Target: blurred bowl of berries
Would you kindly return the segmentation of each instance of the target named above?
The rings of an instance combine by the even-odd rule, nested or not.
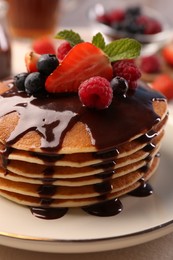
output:
[[[125,5],[116,3],[112,4],[112,1],[105,1],[104,3],[100,2],[96,4],[89,9],[89,18],[92,23],[95,27],[95,29],[101,32],[106,36],[108,41],[120,38],[131,37],[129,38],[134,38],[139,41],[143,44],[147,44],[157,42],[161,42],[165,41],[170,37],[169,24],[160,13],[155,10],[145,6],[135,5]]]

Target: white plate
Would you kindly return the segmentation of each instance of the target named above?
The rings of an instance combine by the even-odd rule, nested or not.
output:
[[[154,194],[148,197],[143,198],[139,198],[127,196],[121,200],[123,204],[124,208],[123,212],[113,217],[99,217],[91,216],[81,210],[71,210],[62,218],[54,220],[44,220],[34,217],[30,212],[28,208],[22,207],[0,197],[0,244],[18,248],[46,252],[57,252],[62,253],[102,251],[121,248],[141,243],[160,237],[173,231],[173,208],[172,204],[173,198],[173,141],[172,137],[173,129],[173,112],[170,116],[163,145],[161,151],[161,162],[157,173],[153,178],[151,183],[154,190]]]

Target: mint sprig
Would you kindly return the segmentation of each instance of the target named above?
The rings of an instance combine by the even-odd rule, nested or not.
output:
[[[110,43],[106,44],[103,36],[101,33],[97,33],[92,39],[92,44],[101,49],[109,58],[110,62],[113,62],[124,59],[133,59],[137,58],[140,54],[141,48],[141,44],[137,41],[135,39],[127,38],[120,39],[113,41]],[[72,30],[63,30],[58,33],[55,37],[57,39],[62,39],[68,41],[72,47],[80,43],[84,42],[84,41],[80,36],[80,35]]]
[[[83,40],[78,33],[77,33],[72,30],[65,30],[61,31],[55,35],[56,40],[57,39],[60,39],[68,41],[72,47],[82,42],[84,42]]]
[[[101,49],[104,51],[106,45],[105,40],[102,34],[101,33],[97,33],[94,37],[93,35],[92,44]]]
[[[139,56],[140,55],[141,45],[139,42],[134,39],[126,38],[122,39],[120,39],[112,42],[106,45],[105,49],[104,47],[104,52],[106,53],[112,63],[118,60],[127,59],[133,59]]]

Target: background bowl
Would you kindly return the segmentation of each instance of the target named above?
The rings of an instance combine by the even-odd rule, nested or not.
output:
[[[170,26],[168,22],[163,16],[162,14],[151,8],[144,6],[137,5],[141,7],[142,14],[146,15],[149,17],[156,19],[161,24],[162,30],[163,31],[153,34],[132,34],[114,29],[110,26],[102,23],[97,20],[97,17],[106,13],[114,9],[126,9],[127,7],[131,7],[133,6],[127,3],[125,4],[107,0],[105,2],[101,1],[90,7],[89,12],[89,19],[94,28],[95,31],[99,31],[105,35],[107,40],[111,41],[118,38],[122,38],[129,37],[134,38],[139,41],[143,44],[158,43],[163,43],[167,41],[170,37],[171,33],[170,32]]]

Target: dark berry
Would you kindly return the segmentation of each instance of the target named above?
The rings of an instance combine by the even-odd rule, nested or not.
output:
[[[126,15],[129,16],[133,16],[133,17],[137,16],[141,14],[141,10],[140,6],[130,6],[132,7],[128,7],[126,10]]]
[[[121,95],[125,97],[128,90],[128,84],[127,79],[126,81],[123,77],[117,76],[113,78],[111,82],[111,86],[113,90],[113,92],[114,92],[119,95]]]
[[[33,94],[38,92],[43,89],[44,91],[45,79],[41,74],[40,72],[34,72],[32,73],[31,73],[26,77],[25,82],[25,91],[29,94]]]
[[[94,76],[96,77],[91,77],[91,78],[81,83],[78,93],[81,101],[85,106],[98,109],[104,109],[108,107],[111,104],[113,96],[113,91],[111,87],[110,82],[105,78],[98,76]]]
[[[44,54],[42,55],[41,55],[38,61],[37,66],[38,71],[48,76],[49,75],[56,69],[59,64],[59,62],[56,56],[57,55],[51,54]]]
[[[17,89],[21,91],[25,91],[25,87],[24,83],[26,78],[29,74],[29,73],[24,72],[19,74],[18,74],[14,76],[14,84],[17,88]]]

